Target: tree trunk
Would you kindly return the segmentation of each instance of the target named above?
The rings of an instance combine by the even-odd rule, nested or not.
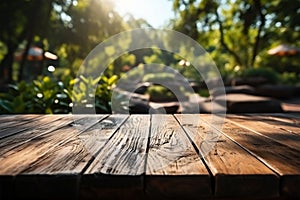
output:
[[[14,55],[16,48],[12,47],[8,47],[8,51],[1,63],[0,65],[1,71],[1,75],[0,73],[1,78],[1,82],[5,83],[4,84],[8,83],[12,83],[13,82],[12,75],[12,69],[14,57]]]
[[[23,78],[24,69],[27,59],[28,54],[32,41],[33,37],[29,37],[27,41],[27,43],[24,51],[22,55],[22,58],[20,64],[18,76],[18,81],[21,81]]]
[[[226,51],[233,56],[235,60],[239,65],[243,66],[243,62],[242,61],[238,54],[233,50],[229,48],[229,47],[225,41],[224,34],[224,30],[222,22],[218,13],[217,9],[216,8],[215,12],[217,23],[218,21],[220,36],[220,42],[222,46]]]
[[[251,65],[253,66],[255,62],[256,57],[258,53],[260,42],[261,37],[261,33],[265,25],[265,20],[266,22],[265,16],[262,11],[262,6],[260,0],[254,0],[255,7],[259,15],[260,20],[261,22],[258,29],[258,32],[255,39],[255,43],[253,49],[251,61]]]
[[[38,19],[40,13],[41,3],[39,0],[35,0],[34,4],[33,5],[33,9],[31,10],[36,11],[28,14],[28,23],[25,29],[28,30],[27,35],[27,44],[24,51],[20,65],[19,72],[18,81],[20,81],[22,80],[23,70],[24,69],[27,58],[28,52],[32,43],[34,36],[37,27],[36,27]]]

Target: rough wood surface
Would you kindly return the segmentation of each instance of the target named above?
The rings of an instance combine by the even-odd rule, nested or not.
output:
[[[40,122],[50,121],[49,120],[47,116],[35,115],[13,115],[16,117],[11,116],[3,117],[1,115],[0,120],[2,119],[2,121],[0,123],[0,139],[16,134],[17,134],[25,130],[31,129],[33,126],[33,124]],[[61,118],[58,116],[54,116],[56,117],[51,117],[54,118]]]
[[[254,133],[248,129],[243,128],[231,123],[229,119],[223,126],[223,132],[242,146],[252,152],[255,156],[280,175],[281,184],[280,185],[281,189],[281,193],[287,196],[296,196],[300,199],[300,192],[298,186],[299,181],[300,183],[300,149],[297,150],[281,143],[259,135]],[[274,118],[268,118],[268,122],[275,125],[277,122],[277,120],[272,122],[270,120]],[[286,120],[284,122],[285,126],[289,127]],[[278,127],[282,127],[282,123],[278,123]],[[255,117],[251,116],[251,120]]]
[[[22,122],[30,121],[30,120],[35,118],[42,117],[42,115],[26,114],[28,115],[0,115],[0,126],[1,128],[6,126],[8,124],[12,124],[16,122],[14,121],[24,121]]]
[[[270,113],[268,114],[261,114],[261,116],[268,117],[276,120],[279,121],[285,122],[294,125],[292,126],[300,127],[300,114],[299,116],[287,113]]]
[[[211,115],[202,114],[180,115],[73,115],[0,115],[0,199],[151,199],[155,198],[160,199],[233,199],[300,199],[298,188],[300,181],[300,150],[299,145],[300,114],[294,113],[275,113],[258,115],[253,114],[241,115],[228,115],[224,124],[217,116],[212,122]]]
[[[123,124],[113,137],[109,140],[96,157],[94,161],[91,165],[87,170],[86,173],[101,173],[105,174],[126,175],[140,175],[144,173],[145,163],[145,159],[148,137],[149,137],[150,119],[150,115],[131,115],[127,121]]]
[[[14,148],[10,147],[7,141],[6,145],[2,145],[0,152],[4,152],[0,157],[0,162],[4,167],[0,168],[0,174],[5,175],[16,175],[33,166],[35,161],[36,162],[40,160],[38,159],[42,159],[44,155],[52,149],[54,149],[60,145],[63,145],[66,140],[73,136],[78,134],[80,131],[78,124],[83,121],[77,120],[76,123],[76,128],[73,126],[66,125],[58,129],[52,130],[54,131],[43,132],[43,130],[37,129],[32,125],[31,131],[36,130],[35,134],[31,134],[27,140],[20,145],[13,145],[15,144],[13,140],[10,140],[12,145]],[[85,121],[86,120],[88,121],[87,117],[82,116],[81,119]],[[9,147],[9,151],[4,150]],[[85,122],[83,126],[86,126]]]
[[[272,125],[272,126],[287,132],[287,134],[295,134],[300,135],[300,123],[297,122],[296,118],[288,118],[288,116],[284,117],[282,117],[274,115],[265,115],[249,114],[249,115],[251,118],[251,120],[264,122],[265,123]]]
[[[18,146],[20,146],[32,140],[37,137],[48,133],[58,129],[62,127],[72,123],[73,121],[72,122],[73,117],[71,116],[66,116],[62,118],[55,116],[47,116],[46,120],[47,121],[43,120],[42,121],[36,120],[31,124],[31,128],[26,129],[21,131],[17,134],[13,134],[9,137],[3,138],[0,141],[0,156],[1,156],[10,151],[11,151]],[[8,132],[12,133],[15,131],[10,131]],[[17,129],[19,128],[14,128]]]
[[[270,198],[279,196],[278,190],[279,184],[279,180],[276,174],[275,174],[267,167],[257,159],[232,141],[219,132],[219,130],[211,129],[211,125],[199,120],[206,118],[206,122],[210,119],[209,115],[202,116],[198,115],[176,115],[176,116],[186,131],[193,140],[195,144],[202,153],[208,148],[206,143],[215,142],[214,148],[205,155],[204,159],[215,179],[215,195],[221,197],[241,197],[245,195],[248,197],[257,198]]]
[[[297,150],[300,149],[300,142],[299,131],[295,130],[298,133],[288,131],[286,127],[279,124],[278,126],[270,124],[252,116],[240,115],[230,115],[226,117],[237,124],[236,125],[246,128],[256,133],[274,140]]]
[[[76,136],[86,129],[91,126],[97,121],[101,120],[104,116],[91,117],[83,116],[75,117],[74,115],[75,120],[69,118],[69,123],[61,128],[46,132],[36,133],[37,135],[29,139],[29,140],[5,153],[0,156],[0,162],[4,167],[0,169],[0,174],[8,176],[15,176],[13,183],[14,186],[13,191],[14,191],[13,198],[38,199],[47,197],[49,199],[59,199],[74,198],[77,193],[77,181],[78,176],[75,174],[76,170],[82,169],[81,160],[76,158],[78,152],[76,152],[77,146],[71,146],[72,141],[76,141]],[[66,153],[68,149],[73,152],[71,156]],[[76,144],[80,147],[80,142]],[[70,160],[74,160],[73,164]]]
[[[60,194],[71,194],[75,196],[70,196],[62,195],[66,198],[74,199],[74,197],[78,198],[79,194],[78,175],[83,172],[85,168],[89,165],[98,152],[112,135],[122,124],[127,117],[127,115],[116,115],[106,118],[103,116],[97,119],[99,122],[84,131],[78,135],[71,137],[63,144],[57,147],[52,151],[50,151],[32,167],[21,174],[26,173],[26,178],[29,174],[33,175],[37,173],[40,174],[62,174],[59,179],[57,178],[59,188],[65,188]],[[31,182],[24,177],[17,179],[17,185],[24,185],[24,181]],[[43,183],[43,179],[51,183],[51,177],[47,176],[42,176],[39,181]],[[49,189],[43,191],[39,193],[50,193]],[[64,177],[64,174],[72,174],[73,176]],[[59,185],[60,181],[63,185]],[[78,122],[76,127],[78,129]],[[54,198],[56,196],[50,195]],[[27,192],[30,189],[26,189]],[[87,124],[85,123],[81,125]]]
[[[107,199],[140,199],[143,195],[143,174],[145,173],[146,151],[150,127],[150,115],[131,115],[129,118],[106,143],[84,174],[83,173],[82,182],[81,197],[88,199],[102,198]]]
[[[151,133],[148,147],[146,175],[146,189],[147,195],[152,197],[156,195],[171,198],[197,198],[202,196],[208,196],[212,194],[211,187],[210,176],[208,171],[183,130],[176,120],[172,115],[152,115],[151,126]]]
[[[75,121],[76,125],[64,126],[52,132],[53,135],[46,137],[51,139],[51,141],[44,142],[51,147],[35,162],[30,165],[30,167],[22,171],[22,174],[77,174],[81,172],[88,162],[93,157],[95,152],[92,152],[90,148],[86,144],[86,140],[88,135],[93,134],[101,134],[101,129],[93,128],[94,126],[98,127],[102,125],[102,120],[108,116],[100,115],[96,118],[92,118],[85,117],[81,119]],[[91,137],[88,139],[94,140],[95,144],[97,140],[96,136],[95,138]]]

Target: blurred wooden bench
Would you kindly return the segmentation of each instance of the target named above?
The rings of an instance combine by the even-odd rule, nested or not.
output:
[[[300,114],[275,114],[227,115],[222,129],[217,127],[223,125],[212,122],[209,114],[192,115],[80,115],[76,116],[68,115],[6,115],[0,116],[0,199],[143,199],[300,199]],[[212,133],[218,136],[216,141],[210,137]],[[203,156],[212,144],[214,148]]]

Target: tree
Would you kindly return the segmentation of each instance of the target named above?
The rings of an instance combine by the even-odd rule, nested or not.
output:
[[[95,46],[106,38],[123,30],[124,30],[122,18],[113,9],[113,5],[111,1],[87,0],[45,0],[42,2],[38,0],[19,0],[17,1],[3,0],[0,3],[0,21],[1,25],[0,36],[0,42],[5,48],[3,58],[0,62],[0,74],[1,80],[5,80],[5,82],[12,82],[12,70],[14,55],[21,43],[25,44],[24,59],[30,47],[34,42],[38,42],[48,44],[48,48],[64,53],[62,59],[66,61],[67,65],[72,66],[78,58],[84,59]],[[25,59],[20,63],[20,71],[24,67]],[[18,73],[22,75],[22,70]]]
[[[6,49],[6,53],[0,64],[0,74],[3,80],[10,82],[12,81],[12,69],[14,54],[19,46],[22,42],[27,41],[24,58],[26,55],[35,35],[40,34],[47,29],[47,20],[49,17],[50,12],[51,0],[47,0],[42,3],[38,0],[22,1],[7,1],[5,0],[0,2],[0,22],[2,27],[0,33],[0,41],[5,45]]]
[[[173,8],[179,14],[179,18],[174,26],[175,29],[184,33],[197,40],[209,50],[216,50],[218,56],[223,53],[227,54],[231,61],[230,64],[234,66],[238,66],[246,68],[255,66],[257,60],[257,56],[263,48],[268,48],[273,41],[280,40],[290,40],[292,41],[299,40],[299,21],[298,19],[300,14],[299,9],[300,8],[299,1],[285,0],[272,1],[262,0],[249,0],[245,1],[239,0],[174,0]],[[228,57],[226,62],[224,59],[222,64],[228,63]],[[284,34],[281,33],[284,27]]]

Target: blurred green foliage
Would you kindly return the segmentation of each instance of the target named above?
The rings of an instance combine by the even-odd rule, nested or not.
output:
[[[281,73],[286,72],[294,72],[300,75],[300,63],[299,56],[272,56],[267,54],[268,50],[280,44],[289,44],[293,46],[300,46],[300,20],[298,20],[300,16],[300,1],[288,0],[278,0],[274,1],[262,0],[249,1],[237,0],[193,0],[189,1],[181,0],[173,0],[173,8],[178,16],[175,20],[173,28],[191,37],[201,44],[210,54],[220,70],[224,78],[230,79],[241,75],[242,71],[248,68],[252,68],[256,67],[260,68],[269,67]]]
[[[242,77],[249,78],[265,78],[267,82],[272,83],[277,83],[279,78],[279,74],[274,70],[270,68],[250,68],[245,70],[244,70],[242,74]]]
[[[144,19],[135,19],[131,16],[123,18],[114,7],[114,2],[109,0],[68,0],[64,1],[50,0],[22,0],[17,1],[4,0],[0,2],[0,84],[9,84],[9,91],[0,94],[0,113],[71,113],[73,105],[83,107],[90,108],[90,102],[94,101],[96,113],[110,113],[111,91],[118,79],[131,70],[129,81],[134,85],[138,82],[154,82],[158,79],[165,81],[174,81],[174,75],[166,73],[144,75],[143,64],[160,64],[171,67],[183,75],[186,79],[201,82],[202,78],[192,65],[180,65],[181,60],[188,61],[189,57],[194,55],[193,50],[180,45],[171,38],[167,38],[161,45],[165,47],[170,47],[178,50],[178,55],[158,48],[154,46],[127,52],[128,48],[132,45],[143,47],[149,41],[155,39],[158,35],[150,35],[115,42],[114,46],[107,46],[95,62],[95,66],[88,69],[91,73],[101,64],[102,56],[112,57],[117,52],[123,53],[120,57],[109,60],[107,68],[103,76],[95,78],[81,76],[77,77],[77,73],[85,59],[94,47],[108,38],[123,31],[150,26]],[[233,0],[173,0],[173,10],[177,13],[176,18],[171,20],[170,27],[189,36],[204,47],[218,67],[225,81],[240,77],[263,77],[272,83],[299,85],[300,63],[299,56],[271,56],[267,54],[267,50],[282,43],[291,44],[295,46],[300,45],[300,2],[292,0],[278,0],[274,1],[260,0],[251,1]],[[60,59],[54,64],[56,69],[52,74],[43,74],[30,83],[19,80],[25,67],[34,64],[27,61],[15,61],[14,57],[16,53],[27,49],[32,45],[40,46],[43,50],[54,52]],[[148,89],[148,93],[157,96],[161,95],[172,96],[168,90],[159,86],[153,86]],[[203,90],[201,96],[208,96],[207,91]],[[44,70],[48,67],[44,62]]]
[[[285,73],[281,73],[280,76],[279,80],[281,84],[288,85],[295,85],[300,86],[300,78],[298,74],[294,72],[283,72]]]
[[[173,94],[171,90],[163,86],[159,85],[153,85],[148,88],[146,93],[150,95],[150,100],[153,101],[176,101],[177,99],[175,95]]]
[[[154,73],[146,74],[143,78],[143,82],[153,82],[155,83],[159,81],[160,82],[174,82],[174,78],[175,78],[174,74],[170,73],[162,72],[164,73],[158,73],[160,74]]]
[[[72,113],[72,106],[82,106],[90,109],[91,100],[87,98],[94,98],[94,105],[97,113],[110,113],[111,111],[110,102],[112,90],[117,80],[117,76],[113,76],[109,78],[105,76],[101,76],[95,79],[83,77],[82,76],[76,79],[72,79],[70,76],[61,81],[56,81],[46,76],[38,80],[34,80],[32,83],[27,83],[23,81],[15,85],[10,85],[8,93],[0,93],[0,113],[10,113],[19,114],[24,113],[47,114],[61,114]],[[80,87],[73,87],[77,82]],[[96,91],[91,91],[91,88],[96,88]]]
[[[70,109],[69,105],[71,102],[64,90],[64,89],[69,90],[68,86],[61,82],[56,82],[52,80],[48,77],[44,77],[44,78],[40,80],[36,80],[30,83],[27,83],[23,81],[15,85],[9,85],[9,91],[6,93],[0,93],[0,107],[1,113],[44,113],[48,114],[59,113],[67,113]]]

